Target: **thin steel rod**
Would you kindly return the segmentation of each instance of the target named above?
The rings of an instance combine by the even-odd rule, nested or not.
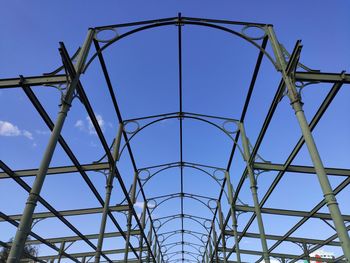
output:
[[[184,173],[183,160],[183,116],[182,118],[183,112],[183,107],[182,88],[183,90],[182,83],[182,28],[181,13],[179,13],[178,16],[178,22],[177,26],[178,30],[178,65],[179,97],[179,131],[180,163],[180,198],[181,206],[180,204],[181,216],[181,225],[182,231],[184,228],[184,200],[183,196],[184,190],[184,176],[183,171]],[[181,236],[182,242],[182,251],[184,251],[184,235],[183,231]]]

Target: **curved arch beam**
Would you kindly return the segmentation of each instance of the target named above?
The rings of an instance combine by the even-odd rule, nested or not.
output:
[[[270,54],[258,44],[250,38],[241,33],[238,32],[226,27],[206,22],[196,21],[187,21],[183,17],[181,20],[177,19],[177,20],[167,22],[163,22],[142,26],[138,28],[131,30],[116,37],[106,44],[92,56],[86,64],[83,72],[85,72],[94,59],[101,53],[110,46],[114,43],[129,36],[138,32],[154,28],[171,25],[176,25],[180,23],[183,24],[194,25],[213,28],[232,34],[246,41],[251,44],[262,52],[271,62],[276,68],[278,66]],[[107,29],[111,30],[112,28],[111,26],[110,28],[98,29],[97,33]],[[260,28],[265,31],[265,26],[257,26],[255,27]],[[94,41],[101,42],[95,38],[94,37]]]
[[[193,257],[196,261],[194,262],[198,262],[198,258],[197,257],[202,255],[196,253],[185,251],[179,250],[181,251],[177,251],[166,254],[168,255],[168,261],[170,258],[170,260],[175,256],[181,254],[187,255]],[[169,256],[170,255],[172,256]]]
[[[170,234],[161,241],[160,242],[163,246],[163,243],[171,237],[177,235],[181,234],[183,233],[191,236],[194,237],[200,241],[203,245],[204,246],[206,245],[206,241],[205,243],[201,238],[196,235],[196,234],[200,235],[204,235],[208,236],[205,234],[199,233],[187,230],[184,230],[182,233],[182,230],[178,230],[174,231],[174,232]],[[163,234],[158,234],[158,236],[165,235]]]
[[[166,249],[167,250],[163,252],[166,253],[172,249],[176,247],[181,245],[188,246],[194,249],[200,254],[202,253],[198,247],[199,245],[198,244],[192,245],[195,243],[187,242],[183,242],[185,243],[179,242],[174,242],[176,243],[169,244],[167,244],[171,246],[170,247]],[[199,246],[201,247],[205,248],[204,247],[204,246]],[[198,246],[195,246],[196,245]]]
[[[192,199],[199,202],[205,206],[205,207],[209,209],[209,211],[213,213],[214,215],[213,209],[207,204],[202,200],[201,201],[198,197],[192,196],[191,196],[185,193],[183,195],[180,193],[176,193],[178,194],[170,195],[159,202],[153,207],[152,208],[151,214],[152,214],[154,210],[158,208],[159,206],[168,201],[176,198],[180,198],[180,197]],[[153,200],[156,198],[151,198],[147,200],[149,201]],[[214,199],[210,199],[214,201],[216,200]]]
[[[152,174],[145,180],[142,181],[144,181],[142,185],[142,187],[146,187],[145,186],[153,177],[157,175],[163,171],[174,168],[180,167],[181,165],[180,163],[175,163],[160,169]],[[217,178],[215,178],[215,176],[211,174],[207,171],[197,166],[191,165],[185,163],[183,164],[182,165],[183,167],[195,169],[200,171],[212,178],[219,186],[221,189],[221,184]],[[136,197],[140,194],[140,190],[138,190]],[[226,191],[224,190],[226,197],[228,197]],[[142,170],[138,171],[141,172]],[[146,168],[145,170],[147,170]]]
[[[161,219],[165,219],[165,221],[163,222],[160,223],[162,224],[158,227],[154,227],[158,230],[157,231],[165,225],[170,222],[179,218],[182,218],[192,220],[192,221],[197,223],[207,231],[209,235],[209,232],[206,226],[200,222],[199,218],[191,215],[183,214],[185,215],[177,215],[164,217]],[[203,217],[203,220],[205,220],[209,222],[211,222],[211,220],[205,219]],[[155,219],[154,222],[159,221],[160,221],[159,219]],[[202,219],[201,217],[200,219]]]
[[[234,139],[229,132],[228,132],[223,128],[213,122],[197,116],[195,116],[185,115],[191,113],[185,113],[181,116],[178,115],[174,116],[168,116],[157,119],[150,122],[141,127],[137,127],[139,128],[133,133],[132,134],[125,143],[121,150],[119,154],[119,158],[121,156],[124,151],[126,147],[135,136],[140,132],[146,128],[154,124],[165,120],[179,118],[183,118],[192,119],[204,122],[215,127],[221,131],[225,134],[238,146],[240,151],[243,157],[243,153],[236,141]],[[125,123],[124,126],[126,125]]]

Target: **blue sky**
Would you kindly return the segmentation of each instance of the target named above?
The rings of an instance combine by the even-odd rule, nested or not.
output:
[[[300,61],[311,68],[329,72],[349,71],[350,63],[349,2],[344,0],[315,2],[298,1],[236,1],[104,1],[102,5],[92,1],[9,1],[2,4],[0,25],[3,31],[0,46],[0,78],[37,75],[51,71],[61,65],[57,42],[63,41],[71,55],[81,45],[89,27],[176,16],[179,11],[185,16],[269,23],[273,24],[280,42],[291,52],[296,40],[301,39],[304,44]],[[209,114],[238,119],[258,51],[243,41],[225,33],[201,27],[185,26],[183,30],[183,79],[184,111],[188,112]],[[123,117],[127,119],[178,111],[177,27],[169,26],[141,32],[108,48],[104,54]],[[13,169],[34,168],[38,167],[50,133],[21,89],[0,90],[0,158]],[[345,113],[350,111],[348,86],[344,85],[314,132],[320,152],[326,166],[349,168],[350,124]],[[150,127],[134,138],[132,144],[138,168],[179,161],[178,134],[178,119],[171,119]],[[226,167],[232,143],[228,138],[204,124],[186,119],[184,123],[184,161]],[[259,152],[265,159],[277,163],[283,163],[299,138],[300,132],[288,101],[285,97],[279,105]],[[307,210],[316,205],[322,196],[316,176],[287,173],[266,204],[268,207]],[[102,157],[103,151],[81,103],[75,100],[63,130],[63,135],[81,163],[90,163]],[[58,210],[99,206],[78,174],[67,174],[60,176],[48,176],[41,194]],[[247,135],[254,144],[280,78],[268,60],[264,59],[246,119]],[[99,65],[95,61],[81,78],[108,142],[112,142],[118,126],[116,118]],[[17,214],[22,212],[27,194],[11,180],[0,180],[1,211],[7,214]],[[179,169],[172,169],[145,186],[147,197],[179,192]],[[217,197],[219,188],[205,177],[191,169],[185,169],[185,192]],[[310,120],[329,90],[331,85],[310,85],[302,92],[306,116]],[[57,115],[60,92],[50,87],[34,87],[34,91],[52,118]],[[312,220],[294,234],[314,238],[326,238],[335,232],[319,220]],[[35,226],[36,231],[46,237],[73,234],[56,219],[46,219]],[[267,233],[283,234],[300,218],[278,218],[264,215]],[[92,215],[81,221],[81,217],[69,218],[84,234],[98,233],[99,215]],[[130,161],[125,153],[118,165],[128,188],[133,175]],[[172,200],[154,213],[155,218],[179,212],[180,204],[178,200]],[[259,178],[259,197],[262,197],[277,174],[270,171]],[[234,185],[238,182],[245,165],[238,154],[234,159],[231,171]],[[72,164],[59,145],[52,161],[51,166]],[[185,211],[208,217],[212,216],[197,204],[186,200]],[[0,221],[0,241],[6,241],[15,233],[15,229]],[[89,176],[104,197],[104,175],[91,172]],[[343,213],[350,214],[348,203],[349,189],[345,189],[338,197]],[[304,147],[293,163],[310,165],[311,162]],[[244,203],[253,204],[247,181],[240,195]],[[242,239],[242,247],[260,249],[260,244],[254,240]],[[297,246],[286,245],[276,251],[287,253],[301,252]],[[120,188],[116,185],[113,194],[113,204],[121,201]],[[179,228],[179,220],[165,227],[164,231]],[[106,249],[115,247],[121,240],[105,242]],[[73,246],[71,251],[86,250],[82,242]],[[239,219],[240,230],[249,217],[243,214]],[[340,183],[340,179],[332,177],[331,182],[334,187]],[[202,231],[192,223],[188,222],[186,227]],[[248,231],[258,232],[255,222]],[[339,256],[340,251],[333,248],[326,248]],[[107,231],[116,230],[109,221]],[[50,250],[41,245],[41,254]],[[256,257],[246,257],[245,261],[253,261]],[[228,204],[222,204],[226,215]],[[39,204],[37,211],[46,211]],[[124,216],[115,215],[122,222]],[[25,182],[32,183],[32,178],[27,178]]]

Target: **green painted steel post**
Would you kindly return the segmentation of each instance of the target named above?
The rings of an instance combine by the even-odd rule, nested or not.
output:
[[[218,249],[219,245],[218,243],[216,230],[215,225],[215,219],[212,223],[212,228],[213,238],[214,252],[215,262],[217,263],[219,262],[218,255]]]
[[[111,195],[113,188],[113,183],[115,172],[115,168],[116,164],[115,161],[118,159],[121,136],[123,129],[124,128],[122,123],[120,123],[118,129],[115,142],[115,145],[113,149],[112,156],[114,160],[114,163],[110,165],[110,171],[108,175],[106,183],[106,187],[105,200],[102,214],[99,234],[96,249],[95,258],[94,262],[99,263],[100,261],[103,244],[104,238],[105,229],[106,225],[107,217],[109,210],[110,201]]]
[[[150,246],[148,249],[147,260],[148,263],[150,262],[150,254],[153,252],[149,249],[151,249],[152,241],[152,233],[153,227],[153,223],[150,219],[150,227],[149,231],[148,236],[147,238]]]
[[[231,183],[230,175],[228,171],[225,171],[225,175],[227,183],[228,195],[230,207],[230,211],[232,223],[232,227],[234,234],[235,245],[236,259],[238,263],[241,263],[241,258],[240,254],[239,243],[237,227],[238,227],[236,215],[235,205],[233,201],[233,187]]]
[[[227,263],[227,259],[226,256],[227,256],[226,252],[226,248],[225,231],[224,222],[222,210],[220,201],[218,199],[217,201],[218,212],[219,218],[219,222],[221,234],[222,245],[223,249],[223,262],[226,263]]]
[[[141,229],[139,230],[143,231],[145,229],[146,215],[146,207],[147,205],[146,200],[143,205],[143,209],[141,219]],[[142,263],[142,259],[143,245],[143,236],[141,233],[140,238],[139,246],[140,248],[139,258],[138,262],[141,263]]]
[[[158,249],[159,253],[158,251],[158,257],[157,258],[158,262],[161,262],[161,255],[160,246]]]
[[[37,174],[28,198],[26,204],[25,208],[22,214],[21,220],[16,233],[10,253],[6,263],[15,263],[19,262],[24,248],[26,239],[30,231],[33,215],[49,166],[55,149],[62,129],[68,112],[71,106],[71,103],[73,99],[73,94],[76,88],[86,60],[92,41],[94,32],[91,28],[80,52],[75,66],[77,74],[68,87],[65,95],[61,102],[61,107],[57,117],[57,119],[44,154]]]
[[[307,263],[310,263],[310,256],[308,248],[305,242],[303,242],[302,245],[304,251],[304,255],[305,253],[307,260],[306,258]]]
[[[133,217],[132,211],[133,207],[130,207],[129,209],[129,213],[127,219],[127,231],[125,247],[124,261],[127,262],[128,260],[129,247],[131,227],[132,227],[132,215]],[[132,203],[132,205],[134,205],[136,200],[135,201],[136,188],[137,184],[138,174],[139,173],[135,172],[133,181],[130,195],[130,199]]]
[[[157,256],[157,246],[156,242],[154,242],[153,248],[153,252],[155,259]]]
[[[213,256],[213,252],[211,243],[210,238],[211,240],[211,236],[207,237],[209,238],[209,243],[208,241],[209,245],[209,259],[210,261]]]
[[[335,196],[317,148],[312,134],[304,113],[300,95],[298,93],[294,83],[291,77],[287,72],[287,64],[280,47],[272,26],[268,26],[267,29],[268,36],[270,41],[278,64],[287,89],[292,108],[293,108],[306,144],[316,172],[321,188],[323,192],[324,198],[329,210],[346,259],[350,263],[350,239]]]
[[[65,246],[66,242],[64,240],[61,244],[59,251],[59,255],[58,262],[56,263],[60,263],[61,261],[62,255],[65,250]]]
[[[263,252],[263,256],[265,263],[270,263],[270,260],[268,252],[268,248],[266,238],[265,231],[263,223],[261,211],[259,203],[258,195],[257,190],[257,184],[252,166],[251,167],[250,158],[251,158],[248,139],[246,135],[245,130],[243,123],[240,123],[239,126],[241,134],[242,143],[244,155],[244,160],[245,160],[248,172],[248,176],[250,181],[250,187],[253,199],[255,212],[259,230],[260,238],[261,243]]]

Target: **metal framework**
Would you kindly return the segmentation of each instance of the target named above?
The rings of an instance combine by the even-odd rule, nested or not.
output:
[[[232,262],[244,262],[244,255],[258,255],[256,262],[269,262],[273,258],[285,262],[295,262],[300,259],[309,261],[318,259],[309,256],[313,252],[325,246],[340,247],[344,253],[335,259],[322,259],[322,262],[350,262],[350,241],[348,232],[350,228],[345,223],[350,221],[350,215],[341,214],[335,197],[350,183],[350,169],[324,167],[317,149],[312,132],[343,85],[350,83],[350,75],[343,73],[325,73],[308,69],[300,63],[301,43],[297,41],[293,51],[289,54],[278,41],[271,24],[265,24],[184,17],[180,14],[176,17],[97,27],[89,29],[85,42],[74,56],[70,57],[64,44],[60,43],[59,51],[63,62],[62,67],[52,73],[41,76],[23,77],[0,80],[0,89],[22,89],[51,132],[50,138],[38,169],[15,170],[0,160],[0,180],[13,180],[29,194],[23,213],[14,215],[0,214],[0,224],[8,223],[18,228],[12,244],[2,240],[0,246],[12,248],[7,263],[19,262],[25,244],[44,244],[58,253],[51,255],[40,255],[33,260],[40,262],[60,262],[64,260],[79,262]],[[240,117],[236,119],[188,112],[183,111],[182,62],[182,32],[185,25],[208,27],[223,31],[254,46],[259,53]],[[178,53],[179,107],[177,112],[141,117],[134,119],[123,119],[104,58],[104,51],[116,42],[141,31],[171,25],[177,26]],[[185,161],[183,157],[183,122],[186,118],[198,121],[217,129],[232,142],[231,154],[226,167],[219,167]],[[132,139],[152,125],[167,119],[176,119],[179,123],[179,139],[180,158],[173,163],[159,164],[149,167],[138,167],[132,151]],[[259,162],[258,151],[278,105],[284,96],[288,97],[300,127],[302,135],[284,163]],[[106,160],[84,164],[80,163],[63,136],[61,131],[73,100],[78,97],[83,104],[105,152]],[[324,197],[310,212],[266,207],[266,202],[286,172],[293,173],[297,176],[317,175],[321,189]],[[59,211],[40,195],[46,176],[57,176],[66,173],[77,173],[82,177],[99,203],[99,207]],[[245,118],[262,61],[264,57],[272,63],[281,78],[255,144],[251,146],[245,128]],[[108,142],[98,123],[96,115],[80,79],[80,77],[94,60],[99,61],[120,127],[113,142]],[[308,84],[331,83],[332,87],[309,124],[305,118],[300,90]],[[216,198],[185,192],[184,187],[184,169],[197,170],[222,189]],[[146,197],[144,189],[148,182],[169,171],[176,168],[180,173],[180,192],[159,196]],[[54,123],[32,89],[35,85],[44,88],[58,85],[62,86],[61,108]],[[32,230],[33,223],[48,218],[57,218],[75,233],[71,236],[59,236],[43,238]],[[323,240],[291,235],[310,219],[322,220],[336,230],[333,235]],[[294,217],[300,219],[285,235],[272,235],[265,226],[263,218],[265,214],[276,215],[280,217]],[[69,220],[70,216],[97,214],[100,219],[100,231],[93,234],[84,235]],[[132,186],[128,189],[118,168],[118,161],[123,153],[129,155],[134,171]],[[264,195],[259,198],[257,191],[257,176],[263,171],[275,171],[277,175]],[[172,199],[180,199],[181,213],[159,217],[155,216],[157,209]],[[49,165],[58,143],[74,165],[54,167]],[[103,171],[106,175],[106,190],[102,195],[88,176],[88,171]],[[212,217],[204,218],[195,214],[184,213],[184,203],[188,200],[196,202],[198,206],[211,212]],[[304,143],[308,150],[314,166],[291,165]],[[242,155],[246,169],[240,176],[232,172],[232,160],[235,155]],[[116,206],[110,203],[113,185],[115,179],[122,192],[125,200]],[[249,181],[253,205],[246,205],[239,200],[245,180]],[[124,240],[124,246],[104,250],[103,241],[118,236]],[[244,238],[260,240],[260,249],[242,249],[240,245]],[[289,254],[278,252],[279,247],[298,243],[301,249],[299,253]],[[84,252],[67,252],[68,248],[76,241],[84,242],[90,249]],[[333,189],[330,184],[329,176],[338,176],[343,181]],[[142,198],[144,202],[142,214],[137,214],[134,203]],[[184,226],[187,221],[199,225],[202,231],[189,230]],[[100,33],[105,31],[115,32],[115,36],[110,39],[99,39]],[[246,30],[251,28],[261,30],[262,36],[250,37]],[[126,213],[126,225],[122,225],[116,218],[116,213]],[[180,221],[181,228],[173,227],[171,231],[163,230],[164,226],[170,226],[176,221]],[[107,218],[113,223],[116,231],[106,232]],[[43,205],[50,212],[35,212],[36,203]],[[243,213],[250,216],[243,226],[238,217]],[[25,181],[25,177],[36,177],[31,188]],[[258,233],[249,230],[255,219],[258,227]],[[232,184],[232,175],[239,179],[237,187]],[[324,206],[328,207],[328,213],[318,211]],[[234,125],[236,130],[229,130],[226,124]],[[223,206],[229,206],[227,213],[223,213]],[[123,28],[125,32],[117,35],[117,30]],[[130,123],[137,128],[130,131]],[[118,255],[118,259],[113,259],[112,255]]]

